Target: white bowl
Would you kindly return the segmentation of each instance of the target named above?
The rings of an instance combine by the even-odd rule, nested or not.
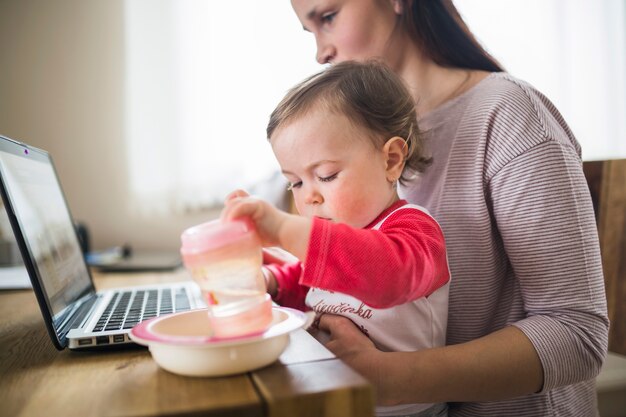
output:
[[[148,346],[153,358],[161,368],[174,373],[187,376],[222,376],[247,372],[268,365],[277,360],[289,343],[289,333],[304,326],[307,322],[308,315],[299,311],[282,307],[272,307],[273,321],[267,330],[259,334],[230,338],[217,338],[212,335],[207,309],[203,309],[177,313],[159,317],[140,323],[132,329],[129,335],[132,340],[141,345]]]

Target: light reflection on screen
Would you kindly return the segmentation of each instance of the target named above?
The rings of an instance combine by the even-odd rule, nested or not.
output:
[[[52,165],[48,162],[36,160],[27,156],[19,156],[0,150],[0,162],[4,181],[16,216],[39,275],[53,315],[57,314],[72,302],[89,287],[91,283],[69,212]]]

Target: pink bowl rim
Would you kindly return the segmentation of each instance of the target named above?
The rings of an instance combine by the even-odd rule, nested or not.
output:
[[[153,343],[160,344],[184,346],[209,347],[227,346],[232,345],[244,344],[268,339],[289,333],[294,330],[303,327],[307,320],[307,315],[301,311],[285,307],[277,307],[275,306],[271,308],[274,316],[283,313],[287,315],[286,319],[271,326],[265,331],[233,337],[223,338],[208,336],[183,336],[165,335],[161,333],[155,333],[152,329],[154,325],[164,320],[168,320],[185,315],[203,313],[208,314],[208,309],[198,309],[161,316],[140,323],[131,329],[129,336],[132,340],[141,345],[148,346]]]

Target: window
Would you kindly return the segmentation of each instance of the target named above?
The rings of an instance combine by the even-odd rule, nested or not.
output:
[[[315,60],[315,44],[310,34],[305,33],[288,2],[247,0],[234,2],[223,2],[199,0],[134,0],[125,2],[126,58],[126,122],[131,190],[134,197],[134,206],[138,213],[191,211],[221,203],[226,194],[236,188],[249,188],[265,180],[272,180],[278,167],[266,139],[265,130],[271,112],[289,88],[308,75],[321,69]]]
[[[583,160],[626,158],[626,67],[626,2],[617,0],[456,0],[455,3],[464,19],[478,39],[500,62],[511,74],[532,84],[548,97],[563,115],[582,147]]]
[[[126,122],[129,153],[130,186],[138,212],[173,212],[191,211],[221,203],[226,193],[236,188],[249,188],[280,177],[273,175],[278,167],[265,138],[265,128],[270,113],[288,89],[308,75],[322,68],[315,61],[315,42],[312,35],[304,32],[288,2],[284,1],[126,0],[125,5],[126,59]],[[563,114],[582,146],[584,159],[626,158],[626,58],[625,3],[617,0],[456,0],[456,5],[478,38],[510,73],[531,83],[550,98]]]

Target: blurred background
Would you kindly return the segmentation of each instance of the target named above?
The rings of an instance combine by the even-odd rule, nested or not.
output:
[[[316,70],[314,37],[303,31],[288,1],[114,0],[0,0],[0,134],[48,150],[53,156],[73,217],[88,226],[93,250],[126,243],[137,249],[178,249],[181,230],[216,217],[225,194],[235,188],[245,188],[279,203],[286,185],[276,172],[277,166],[264,136],[269,114],[288,88]],[[455,0],[456,5],[482,44],[514,75],[535,85],[556,104],[581,143],[585,160],[626,158],[626,4],[625,0]],[[6,226],[0,221],[0,230],[6,233]]]

